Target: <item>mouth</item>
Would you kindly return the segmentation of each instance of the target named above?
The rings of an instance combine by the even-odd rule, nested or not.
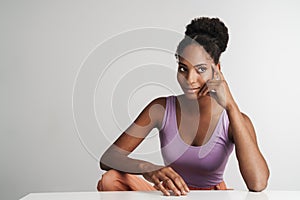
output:
[[[188,93],[196,93],[199,89],[200,91],[200,87],[196,87],[198,88],[185,88],[184,90]]]

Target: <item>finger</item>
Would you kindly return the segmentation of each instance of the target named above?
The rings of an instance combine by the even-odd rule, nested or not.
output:
[[[217,65],[212,64],[211,66],[212,72],[212,80],[219,80],[218,71],[216,70],[218,70],[216,66]]]
[[[162,181],[158,176],[154,175],[152,176],[151,177],[151,182],[155,183],[153,184],[157,186],[162,183]]]
[[[218,87],[214,86],[209,86],[208,89],[207,89],[210,94],[217,94],[218,90]]]
[[[170,196],[170,192],[163,186],[162,182],[161,182],[157,185],[154,186],[159,189],[164,195],[169,196]]]
[[[159,170],[156,175],[157,176],[152,177],[152,179],[155,185],[155,188],[161,191],[164,195],[169,196],[170,196],[170,192],[168,190],[165,186],[164,181],[165,180],[169,179],[163,172]]]
[[[218,91],[212,90],[211,90],[208,92],[209,96],[210,96],[216,99],[216,101],[218,97],[217,92]]]
[[[209,86],[211,87],[208,87],[207,93],[204,95],[208,95],[213,98],[217,100],[218,100],[218,87],[213,86]]]
[[[207,84],[204,84],[199,91],[198,96],[203,96],[203,93],[206,89],[207,91]]]
[[[221,80],[208,80],[206,84],[209,91],[212,90],[218,90],[216,89],[220,88],[221,85],[223,81]]]
[[[198,97],[206,96],[209,91],[208,92],[208,87],[206,87],[202,92],[198,94]]]
[[[213,85],[218,86],[216,85],[221,85],[223,81],[224,80],[208,80],[206,83],[206,84],[208,87]]]
[[[206,96],[210,94],[209,89],[208,91],[208,87],[203,93],[202,96]]]
[[[177,187],[177,189],[178,187],[181,193],[181,195],[186,195],[186,191],[187,193],[186,188],[188,186],[185,187],[186,184],[185,183],[182,179],[182,178],[178,176],[174,178],[173,181]]]
[[[152,178],[154,179],[152,179],[154,183],[154,187],[159,190],[165,195],[169,196],[170,194],[166,188],[164,187],[162,183],[163,183],[159,178],[155,177]]]
[[[224,80],[224,77],[222,73],[218,67],[217,66],[217,65],[212,64],[211,67],[212,65],[213,73],[213,79],[216,80]]]
[[[164,181],[164,182],[171,191],[173,191],[173,192],[176,196],[180,196],[181,194],[180,188],[175,185],[173,181],[174,180],[168,179]]]
[[[223,80],[224,82],[225,79],[223,74],[218,68],[219,77],[220,75],[220,80]]]
[[[211,80],[207,82],[207,89],[208,93],[216,93],[218,88],[219,88],[220,83],[219,83],[214,80],[215,81]]]
[[[173,178],[173,182],[174,186],[180,191],[176,194],[181,195],[186,195],[187,193],[188,191],[189,193],[189,189],[188,187],[184,181],[180,176],[175,177],[177,178]],[[174,191],[174,190],[172,187],[171,189]]]
[[[182,178],[181,176],[180,176],[171,168],[167,173],[166,175],[171,178],[172,181],[171,182],[168,186],[171,187],[169,186],[173,187],[173,188],[169,188],[172,189],[175,193],[174,189],[173,185],[175,186],[175,188],[180,190],[182,194],[183,193],[188,192],[189,190],[185,182]]]

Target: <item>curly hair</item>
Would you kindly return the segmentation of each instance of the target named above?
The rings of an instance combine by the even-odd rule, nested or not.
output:
[[[204,48],[214,61],[215,64],[219,63],[221,53],[225,51],[229,40],[228,30],[224,23],[217,18],[199,17],[201,18],[196,18],[191,21],[191,23],[186,26],[185,36],[178,45],[175,55],[177,59],[182,53],[185,48],[186,47],[191,44],[199,44]]]

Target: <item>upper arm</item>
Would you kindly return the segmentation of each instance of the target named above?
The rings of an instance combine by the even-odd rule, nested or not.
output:
[[[257,140],[255,130],[253,125],[250,119],[246,114],[242,113],[241,113],[243,117],[244,124],[249,132],[249,133],[251,137],[257,145]],[[231,125],[229,124],[228,132],[229,138],[230,140],[234,142],[233,138],[232,129]]]
[[[164,114],[165,109],[166,99],[165,97],[161,97],[155,99],[148,104],[142,111],[134,121],[121,135],[114,143],[114,145],[115,145],[129,154],[131,152],[139,145],[150,132],[153,128],[157,128],[160,129],[163,120]]]

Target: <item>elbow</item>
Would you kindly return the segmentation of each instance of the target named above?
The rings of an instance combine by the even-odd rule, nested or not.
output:
[[[264,190],[267,186],[267,182],[259,182],[257,183],[252,184],[248,186],[247,186],[249,190],[249,191],[254,192],[260,192]]]
[[[100,160],[100,169],[102,170],[106,170],[106,168],[107,170],[106,165],[104,165]]]
[[[249,191],[254,192],[260,192],[264,190],[264,188],[265,190],[268,184],[268,179],[269,175],[265,177],[252,182],[253,183],[247,184],[247,186],[249,190]]]
[[[107,170],[119,168],[120,164],[122,164],[123,161],[125,156],[127,155],[124,155],[118,151],[112,148],[111,148],[104,152],[101,158],[100,159],[100,163],[99,161],[100,167],[103,170],[109,171]]]
[[[267,168],[262,170],[263,169],[259,170],[258,171],[257,173],[253,173],[254,175],[246,182],[247,188],[252,192],[260,192],[264,190],[268,185],[268,181],[270,174],[270,170],[269,172],[268,166]]]
[[[108,162],[105,162],[105,156],[103,155],[100,160],[99,165],[100,163],[100,169],[103,170],[108,171],[110,169],[107,164],[104,164]]]
[[[100,161],[100,169],[103,170],[107,171],[111,169],[111,167],[107,166],[107,165]]]

